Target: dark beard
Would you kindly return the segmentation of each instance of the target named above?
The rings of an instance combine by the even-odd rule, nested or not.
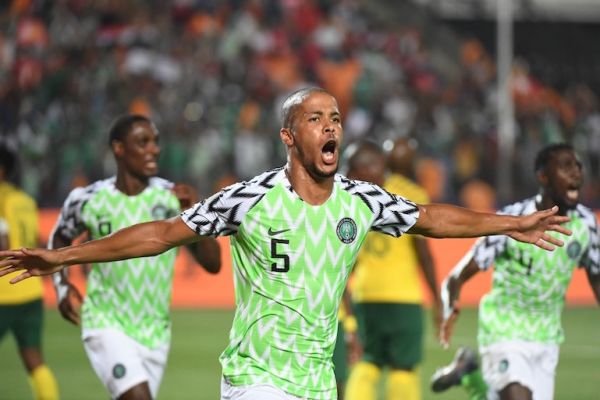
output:
[[[315,164],[309,164],[306,160],[305,154],[303,150],[300,146],[296,145],[297,150],[299,155],[300,162],[315,181],[320,181],[329,178],[333,177],[337,172],[340,163],[337,164],[335,169],[331,173],[326,173],[318,169]]]

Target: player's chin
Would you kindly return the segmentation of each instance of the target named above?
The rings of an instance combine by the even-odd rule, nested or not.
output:
[[[330,178],[334,176],[337,173],[338,169],[338,164],[337,163],[330,165],[326,165],[320,166],[316,168],[316,175],[320,177],[321,178]]]

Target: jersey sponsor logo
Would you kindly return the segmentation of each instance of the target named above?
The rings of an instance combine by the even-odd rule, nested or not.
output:
[[[269,236],[273,236],[287,232],[291,230],[291,229],[273,230],[271,229],[273,228],[269,228],[267,233],[268,233]]]
[[[342,242],[347,244],[352,243],[355,239],[357,235],[357,226],[354,220],[346,217],[347,218],[342,218],[339,222],[337,226],[336,231],[338,237]]]
[[[572,259],[576,259],[579,255],[581,251],[581,244],[577,241],[572,241],[567,247],[567,252],[568,256]]]
[[[118,363],[113,367],[112,372],[114,378],[119,379],[125,376],[126,372],[126,369],[124,365],[120,363]]]
[[[151,214],[154,220],[162,220],[173,217],[173,216],[177,215],[177,211],[173,209],[167,207],[161,204],[158,204],[153,207],[151,211]]]

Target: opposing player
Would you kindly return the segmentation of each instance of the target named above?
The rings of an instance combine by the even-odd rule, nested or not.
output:
[[[19,351],[20,356],[29,375],[29,380],[33,390],[35,399],[42,400],[54,400],[59,398],[57,382],[52,372],[45,363],[42,351],[41,342],[43,327],[43,305],[42,301],[43,289],[41,279],[37,278],[30,280],[22,287],[16,287],[9,284],[10,276],[0,278],[0,341],[9,330],[14,335]],[[16,161],[15,154],[4,146],[0,146],[0,251],[12,248],[38,246],[38,211],[35,201],[27,194],[9,182],[9,178],[13,172]]]
[[[564,339],[561,320],[566,291],[576,266],[584,266],[592,290],[600,304],[600,261],[597,220],[592,211],[579,203],[582,180],[582,167],[572,147],[567,144],[553,144],[541,150],[535,159],[535,171],[539,184],[539,194],[501,209],[500,214],[518,216],[555,206],[559,207],[559,215],[569,216],[570,222],[564,225],[572,231],[564,246],[553,252],[547,252],[504,236],[494,236],[479,240],[443,282],[442,291],[445,318],[441,338],[444,344],[448,343],[458,311],[457,303],[462,285],[479,272],[495,264],[491,291],[481,299],[479,310],[479,325],[478,340],[482,363],[483,380],[477,366],[474,353],[464,349],[460,350],[451,366],[439,370],[432,378],[433,391],[442,391],[451,386],[463,383],[473,398],[530,399],[553,399],[554,379],[559,353],[559,345]]]
[[[57,250],[28,249],[0,252],[0,275],[26,268],[12,283],[35,275],[52,273],[74,263],[108,261],[159,254],[176,246],[196,241],[201,236],[230,235],[237,306],[228,346],[220,357],[223,370],[221,399],[336,399],[336,388],[331,359],[337,332],[337,311],[348,275],[367,232],[371,229],[395,236],[408,232],[437,237],[465,237],[494,234],[504,234],[549,250],[563,243],[545,231],[571,232],[561,226],[569,218],[555,216],[557,209],[544,210],[528,216],[517,217],[480,213],[448,205],[416,205],[373,184],[350,180],[336,173],[342,136],[341,116],[335,98],[321,88],[306,88],[291,94],[283,104],[283,120],[280,137],[287,150],[288,163],[283,167],[266,172],[249,181],[232,185],[187,210],[179,217],[135,225],[98,240]]]
[[[175,257],[175,249],[156,256],[116,262],[94,264],[87,280],[87,290],[80,317],[78,306],[82,296],[69,281],[64,271],[54,276],[60,311],[65,319],[77,325],[81,324],[84,347],[92,366],[113,399],[148,399],[156,397],[167,360],[170,343],[170,318],[169,313]],[[122,115],[113,122],[109,132],[109,142],[117,164],[116,176],[73,190],[66,200],[49,242],[49,248],[60,248],[68,245],[84,231],[93,239],[104,237],[120,229],[137,223],[168,218],[178,214],[180,207],[186,208],[195,203],[196,196],[188,186],[174,184],[156,176],[159,157],[158,132],[149,119],[138,115]],[[220,253],[218,244],[211,239],[197,243],[191,252],[208,272],[217,273],[220,268]]]
[[[416,400],[421,398],[420,378],[418,372],[418,366],[422,359],[423,321],[423,294],[419,275],[421,270],[432,296],[436,330],[439,323],[439,296],[432,256],[425,238],[415,235],[407,235],[398,239],[377,233],[369,233],[356,261],[352,290],[363,350],[362,360],[352,369],[348,383],[346,400],[375,400],[384,367],[390,368],[386,376],[385,395],[386,399]],[[427,195],[423,189],[409,179],[414,164],[415,140],[397,139],[387,158],[382,148],[369,142],[359,144],[349,160],[348,176],[382,185],[390,192],[410,198],[422,204],[429,203]],[[386,176],[388,168],[391,173]]]

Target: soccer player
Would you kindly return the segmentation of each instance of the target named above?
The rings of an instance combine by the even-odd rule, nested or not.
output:
[[[346,400],[375,400],[383,368],[388,367],[385,397],[389,400],[395,399],[416,400],[421,399],[420,380],[417,368],[422,359],[423,323],[423,294],[418,270],[422,271],[432,296],[436,330],[439,325],[439,296],[432,256],[426,239],[417,235],[406,235],[398,239],[377,233],[369,233],[356,261],[352,291],[363,350],[362,360],[352,369],[348,383]],[[367,142],[359,145],[349,161],[348,177],[380,184],[388,191],[410,199],[420,204],[429,203],[428,196],[422,188],[408,178],[412,175],[417,141],[403,138],[396,141],[387,158],[380,146]],[[386,177],[388,167],[391,174]]]
[[[59,398],[58,386],[53,374],[44,361],[41,346],[41,340],[43,324],[43,304],[42,300],[43,290],[41,279],[37,278],[31,280],[22,287],[16,287],[9,284],[11,276],[0,278],[0,341],[9,330],[14,335],[19,351],[20,356],[29,375],[29,380],[33,390],[35,399],[42,400],[55,400]],[[30,247],[38,245],[38,212],[36,203],[30,196],[9,182],[9,178],[14,170],[16,163],[16,155],[5,146],[0,146],[0,250],[5,250],[11,248]]]
[[[488,398],[515,399],[553,399],[554,379],[559,353],[559,345],[564,339],[561,323],[561,315],[564,305],[565,294],[575,268],[581,266],[586,269],[588,281],[600,304],[600,261],[597,220],[592,211],[579,203],[582,180],[582,166],[572,146],[565,144],[553,144],[542,149],[535,158],[535,171],[539,184],[539,194],[501,209],[499,214],[518,216],[555,206],[559,207],[559,215],[569,216],[570,221],[564,225],[573,232],[564,245],[553,252],[547,252],[504,236],[493,236],[479,240],[442,283],[444,318],[441,340],[447,346],[458,311],[457,303],[462,285],[479,272],[495,264],[491,291],[480,301],[478,340],[482,363],[482,371],[478,370],[475,354],[467,349],[460,349],[451,365],[438,371],[432,378],[433,391],[441,391],[453,385],[464,384],[473,398]]]
[[[69,281],[64,271],[54,276],[60,312],[65,319],[82,327],[82,340],[90,363],[112,398],[124,400],[156,398],[167,360],[170,343],[171,327],[169,312],[176,250],[171,250],[157,256],[128,260],[94,264],[87,278],[87,293],[79,314],[81,295]],[[177,215],[180,209],[190,207],[196,200],[193,190],[185,185],[172,183],[156,176],[159,156],[158,131],[148,118],[138,115],[122,115],[115,119],[109,131],[109,141],[117,166],[116,176],[95,182],[86,187],[74,189],[67,198],[49,241],[49,248],[60,248],[68,245],[83,232],[87,232],[91,239],[105,237],[122,228],[138,223],[169,218]],[[198,262],[210,273],[217,273],[220,268],[220,249],[214,238],[197,243],[191,250]]]
[[[343,131],[336,99],[322,88],[305,88],[291,94],[283,103],[280,137],[287,150],[288,161],[285,166],[261,174],[249,181],[233,184],[187,210],[179,217],[135,225],[98,240],[57,250],[27,249],[0,252],[0,275],[26,268],[13,283],[32,276],[60,271],[67,265],[85,262],[110,261],[159,254],[176,246],[196,241],[201,236],[230,235],[237,305],[228,345],[220,357],[223,375],[221,399],[336,399],[336,388],[332,363],[332,353],[336,337],[338,308],[347,279],[363,240],[370,229],[397,236],[407,232],[437,237],[467,237],[494,234],[504,234],[549,250],[563,242],[546,231],[571,232],[561,226],[569,218],[555,215],[557,209],[540,211],[527,216],[515,217],[476,212],[449,205],[420,205],[388,192],[373,184],[350,180],[336,173]]]

